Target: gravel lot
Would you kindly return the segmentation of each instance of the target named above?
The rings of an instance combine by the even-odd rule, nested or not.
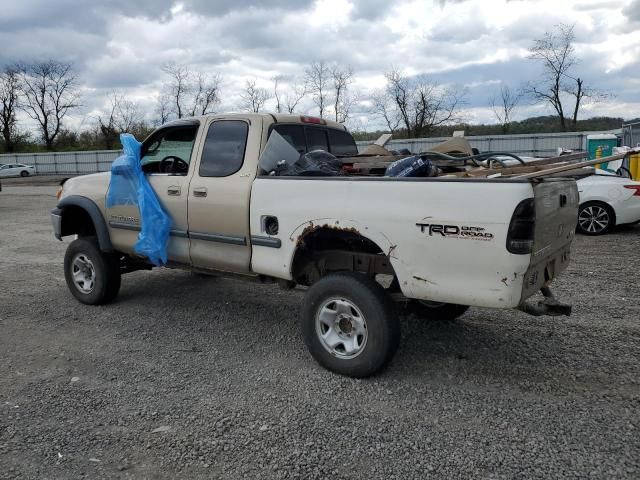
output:
[[[352,380],[331,374],[317,366],[303,347],[297,316],[301,293],[225,279],[195,277],[188,273],[163,269],[126,275],[117,302],[105,307],[82,306],[68,293],[61,268],[65,245],[52,237],[49,221],[55,187],[5,185],[0,197],[0,478],[429,478],[640,478],[640,288],[639,284],[640,226],[623,228],[604,238],[577,237],[572,266],[556,283],[556,294],[575,305],[571,318],[534,318],[517,312],[472,309],[454,324],[428,323],[413,317],[402,319],[403,339],[396,360],[384,373],[370,380]]]

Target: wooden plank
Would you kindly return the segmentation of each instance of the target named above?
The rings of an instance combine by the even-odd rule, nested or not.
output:
[[[388,133],[386,134],[382,134],[373,144],[378,145],[384,147],[392,138],[392,134]]]
[[[522,175],[518,175],[514,178],[533,178],[543,176],[551,175],[556,173],[565,172],[584,167],[617,160],[625,158],[628,155],[636,153],[640,153],[640,148],[621,154],[619,154],[583,162],[573,163],[566,165],[553,168],[549,168],[538,172],[527,173]]]

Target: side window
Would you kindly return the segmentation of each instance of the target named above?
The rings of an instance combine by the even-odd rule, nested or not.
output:
[[[276,131],[286,140],[300,153],[306,153],[306,143],[303,126],[299,125],[276,125],[272,128]]]
[[[310,127],[306,127],[305,129],[307,144],[308,151],[319,150],[329,151],[328,143],[327,134],[325,129]]]
[[[335,129],[329,129],[328,132],[329,136],[330,150],[331,153],[337,156],[349,156],[358,154],[358,150],[355,142],[352,136],[348,132]]]
[[[241,167],[243,163],[248,133],[248,125],[245,121],[231,120],[223,120],[212,123],[208,130],[203,150],[199,171],[200,177],[221,177],[228,176],[238,171]]]
[[[174,127],[168,128],[159,132],[143,145],[141,155],[141,165],[145,173],[164,173],[182,175],[187,173],[198,128],[197,124],[188,126]]]

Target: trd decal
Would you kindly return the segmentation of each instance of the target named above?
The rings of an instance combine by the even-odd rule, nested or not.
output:
[[[443,237],[484,240],[492,240],[495,236],[491,233],[486,231],[486,229],[481,227],[452,225],[416,223],[422,233],[428,234],[430,236],[439,235]]]

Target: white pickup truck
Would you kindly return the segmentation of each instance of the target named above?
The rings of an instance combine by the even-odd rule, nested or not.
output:
[[[157,129],[144,141],[141,152],[141,167],[172,221],[167,266],[213,275],[231,275],[259,282],[277,282],[284,288],[305,287],[301,318],[304,339],[313,357],[324,367],[344,375],[363,377],[379,371],[394,355],[401,337],[397,311],[407,306],[429,318],[456,318],[472,306],[522,310],[535,315],[569,314],[570,307],[557,301],[547,287],[567,266],[577,220],[578,194],[575,181],[569,179],[467,178],[444,176],[432,178],[393,178],[372,175],[308,176],[275,176],[261,170],[258,160],[274,130],[300,153],[321,149],[343,158],[358,155],[354,140],[341,124],[306,116],[259,114],[232,114],[204,116],[171,122]],[[66,252],[63,269],[70,292],[84,304],[104,304],[116,298],[123,273],[152,267],[133,252],[142,220],[137,206],[105,207],[111,174],[107,172],[72,178],[61,187],[58,206],[51,213],[56,238],[75,235]],[[540,290],[545,298],[533,304],[526,300]]]

